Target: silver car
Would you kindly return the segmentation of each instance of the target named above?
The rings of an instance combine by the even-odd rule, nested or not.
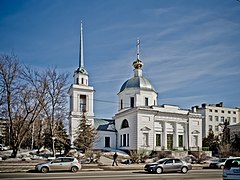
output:
[[[43,173],[46,173],[50,171],[64,171],[68,170],[69,171],[76,172],[81,169],[81,165],[80,160],[79,162],[76,158],[70,157],[60,157],[58,158],[57,158],[52,161],[51,161],[44,163],[37,164],[35,167],[36,170]]]
[[[179,171],[183,173],[187,173],[189,169],[190,171],[192,168],[191,164],[186,162],[179,159],[173,158],[163,158],[165,159],[160,159],[160,160],[154,163],[150,164],[146,164],[144,168],[144,170],[148,172],[149,173],[157,173],[159,174],[163,172],[175,172]]]

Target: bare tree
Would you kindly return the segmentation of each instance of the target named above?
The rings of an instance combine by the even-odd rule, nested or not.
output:
[[[12,149],[12,157],[16,157],[19,149],[26,135],[34,121],[37,119],[43,107],[44,97],[46,89],[46,81],[41,81],[38,72],[34,71],[30,68],[25,67],[20,65],[15,55],[0,55],[0,70],[1,86],[1,90],[3,93],[2,97],[4,104],[1,108],[5,115],[9,121],[10,137],[10,145]]]
[[[46,105],[42,108],[44,108],[45,118],[47,119],[48,123],[48,128],[45,132],[47,133],[45,135],[51,139],[51,148],[53,152],[53,156],[55,156],[55,140],[59,139],[58,136],[57,131],[59,131],[59,127],[58,125],[60,121],[63,122],[67,116],[67,110],[66,106],[67,102],[67,93],[66,95],[67,89],[67,82],[68,74],[64,73],[57,73],[56,68],[52,68],[54,69],[48,69],[43,75],[43,79],[47,79],[47,90],[45,96],[45,103]]]

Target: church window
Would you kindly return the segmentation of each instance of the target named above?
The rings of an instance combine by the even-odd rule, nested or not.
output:
[[[84,78],[81,79],[82,82],[80,83],[84,84]]]
[[[129,126],[129,124],[127,120],[125,119],[124,119],[121,126],[121,129],[126,128],[130,127]]]
[[[148,106],[148,99],[149,98],[145,97],[145,106]]]
[[[110,147],[110,137],[105,137],[105,147]]]
[[[129,134],[124,134],[120,135],[120,147],[125,147],[129,146]]]
[[[80,112],[86,112],[86,95],[80,95]]]
[[[156,146],[161,146],[161,134],[156,134]]]
[[[134,97],[131,97],[130,100],[130,107],[132,107],[133,109],[134,105]]]
[[[120,109],[123,109],[123,100],[121,98],[120,105]]]
[[[143,133],[143,146],[145,146],[145,147],[149,145],[148,141],[149,137],[149,134],[147,133]]]
[[[122,143],[122,138],[123,140],[122,135],[120,135],[120,146],[121,148],[123,144]]]
[[[79,84],[79,78],[76,78],[76,84]]]
[[[183,147],[183,135],[178,135],[178,143],[179,147]]]
[[[127,141],[126,134],[123,134],[123,146],[125,147],[127,145]]]

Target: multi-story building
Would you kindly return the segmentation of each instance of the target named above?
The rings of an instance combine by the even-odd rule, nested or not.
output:
[[[214,135],[220,135],[222,132],[223,128],[223,124],[226,119],[229,123],[229,125],[233,125],[238,123],[240,122],[239,109],[237,108],[230,108],[224,107],[224,105],[222,102],[218,104],[202,104],[201,107],[197,106],[192,107],[192,110],[203,115],[202,129],[203,133],[202,131],[203,138],[208,136],[210,128],[211,129],[212,129],[214,133]]]

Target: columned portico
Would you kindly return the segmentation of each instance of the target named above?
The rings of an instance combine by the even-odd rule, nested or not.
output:
[[[179,145],[178,144],[178,125],[176,121],[174,124],[173,137],[173,147],[174,149],[178,149]]]
[[[166,122],[163,122],[163,150],[167,150],[167,133]]]
[[[188,128],[188,124],[186,122],[184,125],[184,145],[185,149],[189,149],[189,143],[188,145],[189,139],[188,130],[189,132]]]

